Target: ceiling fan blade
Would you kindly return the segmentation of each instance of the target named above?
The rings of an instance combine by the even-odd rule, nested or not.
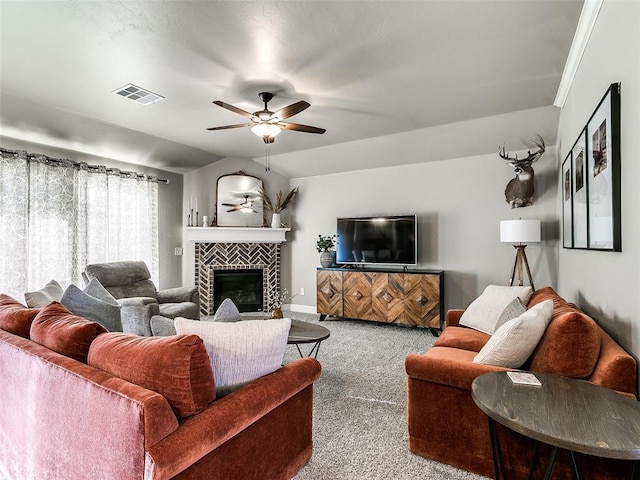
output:
[[[227,210],[227,212],[232,212],[241,210],[239,209],[241,208],[237,206],[231,209]]]
[[[216,130],[231,129],[236,128],[249,127],[254,125],[250,123],[245,123],[247,124],[236,124],[223,126],[206,128],[210,131]]]
[[[283,120],[297,114],[310,107],[309,103],[305,101],[299,101],[295,103],[285,107],[279,110],[272,114],[272,118],[276,117],[280,120]]]
[[[213,103],[221,107],[241,115],[249,118],[253,117],[253,114],[227,103],[220,101],[213,101]]]
[[[240,205],[228,203],[223,203],[220,205],[225,206],[233,207],[237,207]]]
[[[292,130],[310,133],[321,134],[325,133],[326,129],[310,126],[293,123],[278,123],[277,125],[282,127],[288,130]]]

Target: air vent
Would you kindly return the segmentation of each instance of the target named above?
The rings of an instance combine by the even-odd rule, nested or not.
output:
[[[128,84],[112,92],[112,93],[129,99],[143,105],[148,105],[164,99],[164,97],[132,84]]]

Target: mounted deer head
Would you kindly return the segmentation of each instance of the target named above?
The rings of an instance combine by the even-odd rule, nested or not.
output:
[[[505,152],[504,145],[499,148],[499,155],[502,159],[506,160],[508,165],[514,168],[516,175],[507,185],[505,191],[505,198],[512,208],[516,208],[528,206],[532,204],[534,192],[534,172],[532,165],[542,156],[545,151],[545,143],[541,136],[537,135],[538,140],[530,141],[530,144],[537,146],[539,148],[534,152],[528,151],[527,158],[519,159],[517,155],[511,156]]]

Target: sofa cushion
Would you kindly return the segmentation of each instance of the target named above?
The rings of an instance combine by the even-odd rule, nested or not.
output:
[[[190,320],[178,316],[175,322],[177,334],[195,334],[203,339],[210,358],[216,385],[216,396],[222,396],[232,392],[253,380],[275,371],[281,367],[287,342],[291,319],[287,318],[276,320],[250,320],[232,323],[220,322],[206,322]]]
[[[100,323],[109,331],[122,331],[122,327],[120,305],[117,301],[100,283],[97,279],[93,278],[83,290],[72,284],[65,290],[60,302],[73,313],[86,319]]]
[[[508,321],[494,333],[477,355],[474,358],[472,362],[509,368],[518,368],[522,366],[536,347],[551,320],[553,313],[553,303],[550,299],[533,307],[518,317]]]
[[[220,305],[216,311],[214,316],[213,321],[224,322],[234,322],[241,321],[242,317],[237,307],[234,303],[230,298],[225,298]]]
[[[16,300],[9,296],[4,294],[0,294],[0,328],[6,331],[22,337],[29,339],[31,324],[40,310],[36,308],[28,308]]]
[[[181,302],[179,303],[159,303],[159,311],[162,316],[173,319],[179,316],[188,318],[199,319],[199,307],[193,302]]]
[[[493,334],[497,328],[496,326],[506,308],[510,306],[514,299],[519,298],[523,304],[527,304],[532,294],[532,287],[520,287],[489,285],[478,298],[474,300],[464,312],[460,320],[460,325],[466,326],[488,334]]]
[[[31,340],[61,354],[77,360],[86,363],[90,345],[99,335],[108,332],[103,326],[96,322],[92,322],[73,314],[59,302],[52,302],[41,310],[36,316],[31,324],[30,333]]]
[[[214,398],[214,380],[209,359],[202,340],[195,335],[162,337],[142,337],[126,333],[113,332],[101,336],[91,345],[88,361],[90,365],[130,382],[161,394],[166,398],[178,418],[183,418],[202,412]]]
[[[433,346],[436,347],[444,347],[457,348],[468,351],[479,352],[491,336],[487,334],[470,328],[464,327],[450,326],[445,328],[440,336],[438,337]]]
[[[31,308],[42,308],[54,301],[60,302],[63,294],[63,290],[60,284],[55,280],[50,280],[44,287],[39,290],[24,293],[27,306]]]
[[[547,328],[537,347],[534,351],[528,364],[530,370],[561,375],[576,378],[586,378],[592,373],[600,354],[601,337],[599,327],[590,317],[579,311],[572,309],[555,316]]]

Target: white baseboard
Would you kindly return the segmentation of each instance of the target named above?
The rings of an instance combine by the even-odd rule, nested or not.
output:
[[[315,314],[317,313],[316,306],[311,306],[296,304],[289,304],[284,306],[286,310],[287,309],[292,311],[304,313]]]

